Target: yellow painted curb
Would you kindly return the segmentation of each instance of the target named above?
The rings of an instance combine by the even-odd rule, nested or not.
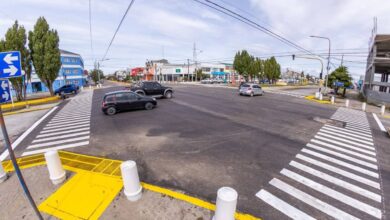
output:
[[[305,99],[311,101],[312,101],[323,104],[331,104],[331,102],[326,100],[318,100],[314,97],[316,96],[305,96]]]
[[[1,108],[4,109],[11,109],[17,107],[23,107],[27,105],[35,105],[42,104],[59,100],[61,98],[58,96],[54,96],[50,97],[38,99],[24,101],[16,102],[12,105],[12,103],[5,104],[1,105]]]
[[[104,176],[121,180],[120,165],[123,162],[119,160],[114,160],[69,152],[65,151],[59,151],[60,158],[64,168],[77,173],[76,176],[80,174],[87,175],[92,175],[86,173],[92,173],[100,176]],[[150,184],[142,182],[142,186],[147,190],[166,195],[171,197],[211,211],[215,211],[215,205],[201,199],[168,189]],[[45,159],[43,154],[39,154],[30,156],[18,158],[17,161],[21,169],[23,169],[46,164]],[[236,212],[235,217],[238,220],[259,220],[261,219],[248,214]],[[2,162],[4,169],[8,172],[13,171],[13,166],[10,160]],[[46,207],[43,211],[48,211],[50,215],[54,209],[50,209]],[[52,200],[49,196],[50,201],[47,203],[52,205]],[[85,186],[76,186],[86,190]],[[100,206],[99,212],[103,213],[103,211]],[[94,177],[95,178],[104,178],[102,177]],[[121,181],[121,187],[123,186],[122,181]],[[53,216],[60,217],[54,214],[53,214]],[[63,197],[61,192],[60,197]],[[108,179],[104,179],[109,182]]]
[[[17,114],[31,112],[37,111],[50,109],[54,107],[52,106],[50,107],[39,108],[25,109],[17,111],[7,112],[3,113],[4,117],[5,116]]]

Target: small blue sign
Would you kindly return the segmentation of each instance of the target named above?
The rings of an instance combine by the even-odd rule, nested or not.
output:
[[[0,80],[0,103],[3,103],[11,101],[11,96],[9,84],[8,80]]]
[[[334,82],[334,86],[339,87],[344,87],[344,83],[342,82],[336,82],[338,81]]]
[[[13,51],[9,52],[4,52],[0,53],[0,78],[7,78],[18,77],[22,75],[21,62],[21,56],[19,51]]]

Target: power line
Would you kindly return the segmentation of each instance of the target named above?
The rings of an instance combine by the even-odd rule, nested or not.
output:
[[[116,36],[116,35],[118,32],[121,26],[129,11],[135,0],[131,0],[131,1],[124,15],[123,15],[121,20],[111,40],[104,55],[102,59],[103,60],[105,59],[108,52]]]

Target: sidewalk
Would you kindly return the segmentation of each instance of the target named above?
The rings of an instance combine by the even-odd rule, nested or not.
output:
[[[18,160],[27,184],[38,207],[46,219],[135,219],[150,220],[159,219],[180,220],[185,219],[210,220],[216,205],[178,191],[168,189],[142,182],[143,191],[141,199],[135,202],[128,201],[123,192],[123,185],[120,168],[121,161],[73,153],[64,151],[59,152],[63,168],[67,171],[67,180],[58,186],[53,186],[50,180],[43,154],[19,158]],[[33,211],[25,198],[14,174],[12,164],[9,160],[2,163],[5,171],[11,172],[10,178],[0,185],[0,211],[6,219],[36,219]],[[243,213],[235,212],[236,220],[260,220],[257,218]]]

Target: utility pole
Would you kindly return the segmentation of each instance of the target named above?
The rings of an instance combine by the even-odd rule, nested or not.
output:
[[[189,59],[187,59],[187,81],[189,77]]]
[[[3,136],[5,145],[8,150],[9,156],[11,160],[16,173],[23,190],[24,191],[27,198],[34,211],[37,216],[38,219],[43,220],[43,218],[38,209],[34,201],[28,188],[21,172],[14,153],[8,134],[4,120],[3,113],[0,104],[0,123]]]
[[[195,68],[194,71],[195,71],[193,75],[192,81],[194,81],[194,77],[196,82],[196,75],[195,75],[197,72],[197,59],[196,44],[194,41],[193,50],[193,60],[195,64]]]
[[[344,55],[343,53],[341,60],[341,65],[339,66],[343,66],[343,59]]]

